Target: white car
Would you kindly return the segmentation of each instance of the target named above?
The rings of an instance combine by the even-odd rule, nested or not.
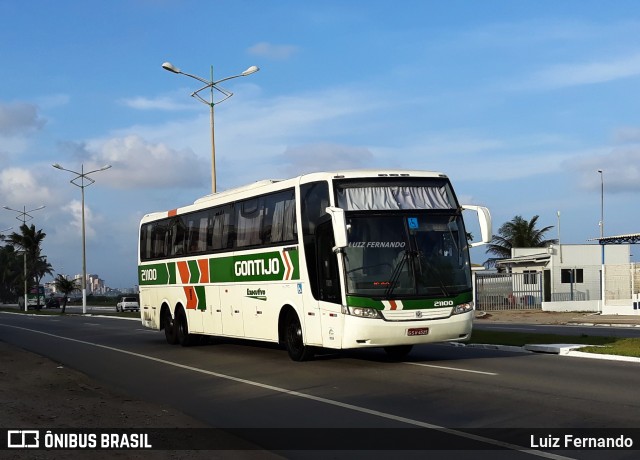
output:
[[[116,306],[116,311],[120,311],[124,312],[129,310],[132,311],[139,311],[139,303],[137,297],[122,297]]]

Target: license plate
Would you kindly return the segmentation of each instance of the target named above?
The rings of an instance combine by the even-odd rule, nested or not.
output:
[[[428,335],[429,331],[429,328],[410,328],[406,331],[408,336],[413,336]]]

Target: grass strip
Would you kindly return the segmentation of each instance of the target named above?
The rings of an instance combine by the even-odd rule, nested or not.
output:
[[[592,353],[617,355],[635,357],[640,357],[640,338],[631,338],[579,335],[566,335],[505,332],[474,330],[471,337],[470,342],[475,343],[517,346],[523,346],[527,344],[556,344],[560,343],[589,345],[589,347],[581,348],[580,351]]]

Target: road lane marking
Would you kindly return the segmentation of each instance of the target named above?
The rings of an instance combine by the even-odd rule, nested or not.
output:
[[[496,376],[500,374],[489,372],[480,371],[450,367],[434,365],[412,362],[404,362],[404,364],[426,367],[441,369],[455,371],[473,373],[485,375]]]
[[[28,328],[0,323],[2,326],[39,334],[59,339],[82,344],[116,352],[183,369],[272,391],[278,393],[309,400],[365,414],[436,431],[515,451],[553,460],[575,460],[572,458],[541,451],[453,429],[413,419],[355,405],[275,386],[216,372],[190,366],[122,349],[58,335]]]

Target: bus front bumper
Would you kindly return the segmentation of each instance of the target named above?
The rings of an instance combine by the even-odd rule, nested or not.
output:
[[[349,315],[345,317],[342,349],[373,347],[379,347],[399,345],[411,345],[438,342],[453,341],[467,341],[471,335],[474,313],[471,311],[443,319],[429,320],[403,321],[387,321],[380,319],[361,318]]]

